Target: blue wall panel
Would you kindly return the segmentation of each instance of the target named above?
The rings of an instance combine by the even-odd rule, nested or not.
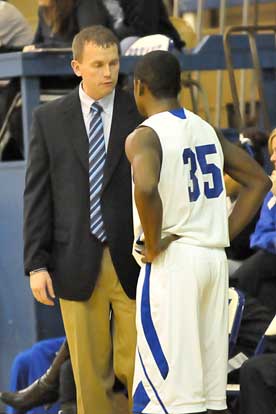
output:
[[[0,327],[1,331],[0,340],[0,390],[7,389],[9,380],[8,375],[12,359],[18,352],[30,346],[35,340],[34,305],[29,288],[28,279],[24,277],[23,266],[23,257],[22,221],[23,213],[22,202],[25,168],[24,162],[17,162],[19,163],[0,164],[0,277],[1,281],[0,294]]]
[[[24,276],[23,261],[23,195],[25,171],[25,163],[21,162],[0,163],[0,279],[1,283],[0,290],[0,390],[9,389],[9,373],[13,358],[20,352],[29,347],[39,339],[57,336],[64,334],[60,313],[58,306],[50,307],[35,303],[29,287],[29,279]]]
[[[193,11],[196,11],[198,2],[197,0],[180,0],[179,5],[179,12],[182,13]],[[220,1],[218,0],[205,0],[204,5],[204,9],[216,9],[220,7]],[[243,5],[243,1],[241,0],[228,0],[226,6],[228,7],[241,6]],[[272,3],[275,1],[273,0],[258,0],[259,5],[260,4],[268,3]],[[251,0],[250,3],[252,5],[254,4],[254,0]]]

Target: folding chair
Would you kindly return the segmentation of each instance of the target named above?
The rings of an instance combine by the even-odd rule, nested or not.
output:
[[[229,288],[229,324],[228,328],[229,338],[229,357],[233,356],[234,349],[236,344],[240,326],[243,312],[244,308],[245,300],[244,294],[240,291],[234,288]]]
[[[262,336],[258,343],[258,344],[255,350],[254,355],[255,356],[259,355],[263,353],[265,348],[267,339],[268,337],[276,335],[276,315],[275,315],[265,332]]]

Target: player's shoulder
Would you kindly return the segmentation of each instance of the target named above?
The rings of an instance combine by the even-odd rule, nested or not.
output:
[[[129,135],[127,138],[130,141],[136,141],[139,143],[149,143],[154,142],[157,137],[158,139],[158,137],[155,131],[150,127],[146,125],[141,124],[133,131]]]
[[[141,151],[154,150],[160,151],[160,142],[158,136],[154,130],[147,126],[141,125],[131,133],[127,136],[125,147],[127,152],[129,151],[137,153]]]

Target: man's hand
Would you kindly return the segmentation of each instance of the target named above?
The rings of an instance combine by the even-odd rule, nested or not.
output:
[[[180,236],[173,235],[169,235],[160,240],[160,242],[158,246],[153,250],[152,250],[145,248],[145,249],[141,251],[142,256],[143,256],[141,260],[142,260],[143,263],[152,263],[155,258],[162,252],[168,248],[171,243],[172,242],[180,238],[178,237]]]
[[[43,270],[34,273],[30,275],[30,285],[33,295],[37,301],[43,304],[51,306],[54,306],[54,302],[49,298],[55,298],[55,296],[51,278],[47,270]]]
[[[24,52],[31,52],[36,50],[36,47],[33,43],[32,45],[28,45],[24,46],[23,51]]]

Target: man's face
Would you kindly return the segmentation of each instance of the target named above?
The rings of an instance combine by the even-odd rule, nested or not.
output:
[[[74,60],[72,62],[72,67],[76,75],[82,78],[83,82],[82,84],[84,92],[93,99],[98,100],[106,96],[112,92],[117,83],[119,71],[119,57],[118,48],[116,44],[105,47],[99,46],[91,42],[85,43],[83,53],[80,61]]]

